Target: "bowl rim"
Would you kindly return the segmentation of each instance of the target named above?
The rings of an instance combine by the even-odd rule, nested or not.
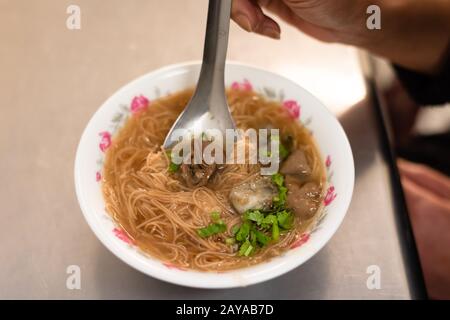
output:
[[[227,66],[241,67],[256,72],[262,72],[274,78],[282,79],[291,83],[300,90],[312,97],[335,124],[335,127],[344,147],[343,153],[348,153],[348,168],[352,168],[346,175],[348,191],[339,193],[344,197],[339,197],[342,203],[341,210],[343,212],[335,223],[329,225],[327,233],[315,240],[316,245],[297,259],[278,259],[283,260],[262,272],[243,284],[238,281],[230,282],[221,281],[215,278],[224,278],[223,274],[239,274],[240,271],[263,266],[269,266],[269,263],[233,270],[224,273],[216,272],[203,272],[190,269],[181,271],[166,268],[158,258],[151,258],[160,262],[160,266],[156,267],[149,265],[144,266],[129,250],[125,250],[109,239],[110,236],[105,234],[90,213],[89,205],[82,195],[81,174],[81,151],[85,141],[88,137],[88,130],[100,112],[120,94],[127,91],[146,78],[155,78],[178,69],[190,69],[199,65],[202,61],[188,61],[165,66],[146,73],[130,81],[116,90],[101,104],[90,118],[83,131],[76,150],[74,169],[74,180],[77,199],[84,217],[90,228],[103,245],[117,257],[131,267],[151,277],[174,284],[195,288],[220,289],[240,287],[252,285],[272,279],[289,272],[306,262],[321,250],[331,239],[342,223],[348,211],[353,194],[355,175],[355,168],[352,150],[347,136],[336,116],[315,96],[294,81],[277,73],[244,63],[227,60]],[[199,277],[203,278],[208,281],[199,281]]]

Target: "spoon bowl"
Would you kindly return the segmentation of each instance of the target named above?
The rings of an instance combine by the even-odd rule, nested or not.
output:
[[[172,127],[167,135],[163,145],[164,149],[170,149],[178,140],[179,135],[175,133],[180,129],[185,129],[187,134],[199,134],[210,129],[219,129],[225,138],[225,129],[235,129],[235,125],[228,106],[225,93],[224,74],[226,56],[228,40],[231,6],[232,0],[209,0],[207,24],[202,65],[199,78],[196,89],[192,98]]]

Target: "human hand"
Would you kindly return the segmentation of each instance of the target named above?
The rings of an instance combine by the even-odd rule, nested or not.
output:
[[[437,299],[450,299],[450,208],[450,178],[424,165],[415,164],[404,160],[398,160],[398,165],[407,203],[409,213],[418,249],[429,297]]]
[[[322,41],[331,42],[348,42],[354,43],[359,42],[355,39],[350,39],[358,35],[354,30],[365,26],[365,18],[364,14],[367,6],[367,0],[346,0],[334,1],[312,0],[234,0],[232,8],[232,17],[234,21],[244,29],[248,31],[257,33],[274,38],[279,38],[280,34],[280,28],[277,22],[263,13],[262,8],[266,9],[279,17],[283,20],[307,34]],[[355,17],[350,20],[349,17]]]
[[[281,30],[277,22],[262,12],[264,8],[303,32],[313,37],[326,42],[337,42],[360,47],[373,53],[387,58],[393,62],[413,70],[426,73],[432,73],[437,71],[443,62],[450,38],[450,1],[444,0],[429,0],[425,1],[407,0],[396,1],[384,0],[341,0],[337,1],[325,0],[234,0],[231,14],[233,19],[245,30],[279,39]],[[367,9],[371,5],[378,5],[381,9],[381,30],[370,30],[366,27]]]

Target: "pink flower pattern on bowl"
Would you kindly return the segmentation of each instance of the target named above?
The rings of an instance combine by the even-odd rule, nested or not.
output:
[[[335,198],[336,198],[337,194],[335,193],[335,189],[332,185],[328,187],[324,200],[324,205],[326,206],[330,205]]]
[[[325,165],[327,169],[331,166],[332,162],[331,157],[332,156],[328,155],[325,162]]]
[[[150,103],[150,100],[142,94],[138,96],[135,96],[132,100],[131,104],[130,109],[133,114],[139,113],[139,112],[144,110],[147,109]]]
[[[300,106],[297,101],[293,100],[285,100],[283,103],[283,107],[287,110],[289,114],[292,118],[297,119],[300,117]]]
[[[305,233],[301,235],[299,239],[294,242],[291,246],[290,249],[294,249],[299,247],[308,241],[310,237],[310,235],[309,233]]]
[[[111,143],[111,134],[107,131],[103,131],[105,132],[100,132],[99,135],[101,136],[101,140],[99,146],[100,150],[103,152],[104,152],[110,147]]]
[[[134,241],[130,238],[124,230],[118,228],[114,228],[113,231],[116,237],[128,244],[133,245],[134,245]]]
[[[253,90],[253,87],[251,83],[246,79],[245,78],[242,82],[234,81],[231,85],[231,89],[236,90],[250,91]]]

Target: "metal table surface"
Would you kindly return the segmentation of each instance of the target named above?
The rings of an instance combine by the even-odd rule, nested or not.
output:
[[[86,298],[209,299],[379,299],[383,298],[408,299],[422,296],[421,278],[414,251],[405,234],[401,196],[396,190],[395,173],[392,169],[380,115],[363,74],[356,50],[343,46],[320,43],[283,24],[282,39],[277,41],[246,33],[233,24],[231,30],[228,58],[269,69],[296,81],[322,100],[339,118],[351,142],[356,166],[356,184],[352,203],[343,224],[327,246],[304,265],[274,280],[244,288],[224,290],[208,290],[194,289],[168,284],[144,275],[121,262],[97,240],[84,220],[76,199],[73,180],[73,166],[76,147],[82,131],[90,117],[102,102],[123,84],[148,71],[173,63],[201,58],[207,6],[206,0],[177,1],[135,0],[125,1],[77,0],[81,10],[81,30],[66,29],[67,7],[73,1],[47,0],[36,1],[16,0],[0,0],[0,173],[0,195],[2,227],[0,233],[0,298],[41,298],[82,299]],[[81,269],[81,290],[69,290],[66,286],[68,265],[78,265]],[[368,266],[379,266],[381,289],[367,288]]]

